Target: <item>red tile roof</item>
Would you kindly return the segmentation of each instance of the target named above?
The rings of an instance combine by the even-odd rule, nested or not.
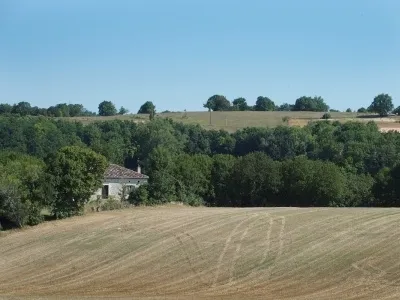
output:
[[[120,179],[146,179],[149,177],[145,175],[126,168],[118,165],[112,164],[111,163],[105,173],[105,178]]]

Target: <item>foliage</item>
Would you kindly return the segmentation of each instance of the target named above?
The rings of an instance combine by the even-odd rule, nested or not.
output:
[[[6,104],[0,104],[0,115],[11,114],[22,116],[38,116],[61,117],[67,117],[88,116],[92,116],[96,114],[89,111],[84,108],[82,104],[71,104],[61,103],[51,107],[47,108],[40,108],[36,106],[31,106],[31,104],[27,102],[20,102],[14,105]]]
[[[397,107],[397,108],[392,111],[392,113],[397,114],[395,115],[399,115],[400,113],[400,106]]]
[[[325,103],[323,98],[319,96],[311,97],[302,96],[296,100],[295,104],[293,108],[294,111],[311,111],[326,112],[329,110],[329,106]]]
[[[232,105],[235,107],[237,107],[237,110],[242,111],[250,110],[249,109],[249,107],[245,98],[241,97],[239,98],[237,98],[232,101]]]
[[[367,109],[363,107],[360,108],[356,111],[359,113],[367,113]]]
[[[275,109],[275,104],[272,100],[267,97],[259,96],[256,101],[254,108],[255,111],[274,111]]]
[[[156,111],[155,105],[150,101],[147,101],[142,105],[138,111],[138,114],[147,114],[154,115]]]
[[[107,162],[104,156],[100,155],[89,149],[76,146],[70,146],[62,148],[49,158],[47,162],[48,168],[47,172],[52,175],[52,181],[55,187],[54,200],[52,204],[52,209],[54,214],[57,218],[61,218],[76,215],[82,213],[85,204],[97,189],[101,187],[103,177],[107,166]]]
[[[117,110],[114,104],[110,101],[104,101],[100,103],[98,107],[98,114],[101,116],[113,116],[117,114]]]
[[[92,123],[88,125],[43,117],[10,115],[0,117],[0,149],[7,152],[0,154],[0,218],[11,220],[17,226],[41,222],[40,209],[49,206],[57,217],[65,217],[81,213],[83,205],[101,183],[107,161],[135,169],[138,159],[143,163],[143,172],[150,177],[148,185],[136,189],[129,200],[136,205],[150,205],[178,201],[191,205],[226,206],[400,206],[398,186],[398,166],[400,162],[400,134],[395,132],[381,133],[375,122],[347,122],[342,124],[336,121],[313,122],[302,128],[286,126],[279,126],[275,128],[245,128],[232,133],[221,130],[204,130],[200,125],[187,125],[167,119],[156,118],[151,122],[139,124],[129,121],[116,120]]]
[[[331,114],[329,113],[324,113],[322,117],[321,118],[321,119],[325,119],[326,120],[331,119]]]
[[[381,116],[386,116],[393,110],[394,106],[392,101],[392,97],[387,94],[380,94],[376,96],[368,109],[369,111],[377,113]]]
[[[222,111],[229,110],[231,106],[231,103],[227,100],[225,96],[219,95],[212,95],[203,106],[209,110],[216,111]]]
[[[118,114],[120,115],[124,115],[129,113],[129,110],[125,108],[122,106],[121,107],[119,110]]]
[[[41,209],[49,203],[49,191],[46,175],[44,172],[44,164],[38,159],[24,155],[8,152],[2,152],[0,156],[0,217],[4,217],[17,226],[21,227],[27,224],[32,225],[40,223],[43,219],[40,213]]]
[[[145,185],[141,185],[137,188],[132,191],[129,196],[128,201],[132,204],[137,206],[142,205],[147,205],[151,203],[149,196],[148,188],[147,184]]]
[[[287,103],[285,103],[281,105],[275,110],[280,111],[291,111],[293,110],[293,106],[295,106]]]
[[[101,211],[109,211],[121,209],[126,208],[127,206],[126,202],[119,199],[117,199],[110,197],[101,203],[100,208]]]
[[[285,124],[289,124],[290,118],[289,116],[285,116],[283,117],[282,118],[282,122]]]
[[[351,108],[347,108],[346,111],[347,113],[351,113],[352,112]]]

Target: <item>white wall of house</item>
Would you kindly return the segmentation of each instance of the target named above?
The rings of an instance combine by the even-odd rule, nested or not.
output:
[[[136,188],[143,184],[147,183],[147,179],[105,179],[103,182],[103,186],[108,184],[109,188],[109,197],[116,197],[114,198],[120,199],[122,192],[124,186],[131,186],[135,188]],[[99,197],[98,196],[102,197],[102,188],[100,188],[92,195],[91,200],[95,200]],[[130,195],[126,195],[127,198]]]

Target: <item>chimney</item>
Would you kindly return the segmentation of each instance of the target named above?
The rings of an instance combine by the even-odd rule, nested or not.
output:
[[[138,160],[137,167],[137,173],[141,174],[141,167],[139,163],[139,162]]]

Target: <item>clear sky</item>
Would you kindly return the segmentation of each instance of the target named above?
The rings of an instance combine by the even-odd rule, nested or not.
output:
[[[68,0],[63,1],[45,0],[0,0],[0,102],[14,103],[27,101],[42,108],[59,103],[81,103],[90,110],[95,111],[102,100],[112,100],[118,107],[123,106],[135,113],[144,101],[153,101],[158,111],[167,110],[204,110],[202,105],[212,94],[221,94],[232,100],[237,97],[244,97],[253,105],[258,95],[267,96],[277,104],[292,103],[301,96],[321,95],[332,108],[343,110],[349,107],[353,109],[369,105],[376,94],[388,93],[393,97],[395,106],[400,105],[400,0],[179,0]]]

